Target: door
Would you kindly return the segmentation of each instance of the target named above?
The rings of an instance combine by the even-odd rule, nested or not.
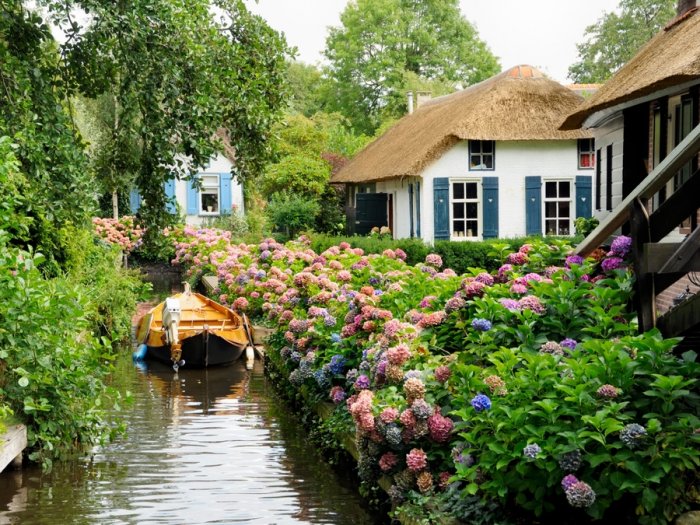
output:
[[[356,199],[355,233],[359,235],[365,235],[369,233],[373,227],[389,226],[388,217],[387,213],[388,195],[384,193],[357,193]]]

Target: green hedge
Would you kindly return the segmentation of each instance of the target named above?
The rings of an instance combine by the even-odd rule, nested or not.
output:
[[[452,269],[459,274],[466,273],[469,268],[480,268],[487,271],[495,271],[500,267],[505,253],[518,249],[524,244],[532,242],[541,237],[521,237],[505,239],[495,239],[484,241],[437,241],[433,247],[418,239],[394,239],[368,236],[349,236],[344,237],[321,234],[310,234],[311,242],[311,247],[316,253],[320,253],[331,247],[347,241],[351,246],[361,248],[367,253],[381,253],[385,250],[401,248],[407,255],[406,261],[410,266],[422,262],[429,253],[436,253],[442,257],[444,267]],[[580,238],[558,238],[548,237],[548,239],[561,239],[571,242],[573,246]]]

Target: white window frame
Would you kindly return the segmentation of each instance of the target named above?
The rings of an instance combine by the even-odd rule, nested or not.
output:
[[[221,215],[221,179],[219,174],[213,173],[204,173],[199,174],[199,178],[201,186],[198,192],[198,215],[203,216],[217,216]],[[205,211],[203,203],[203,196],[206,194],[210,195],[215,193],[217,200],[217,211]],[[216,177],[216,185],[206,182],[206,178],[213,178]]]
[[[477,241],[482,240],[483,232],[483,197],[482,180],[478,178],[449,178],[449,222],[450,240],[455,241]],[[457,236],[454,227],[453,220],[461,220],[465,221],[468,219],[454,219],[453,215],[454,205],[458,202],[466,203],[473,202],[477,202],[477,230],[473,236]],[[477,186],[477,199],[467,199],[465,194],[465,198],[457,200],[454,197],[454,189],[453,185],[457,183],[475,183]],[[465,233],[467,232],[465,227]]]
[[[471,140],[470,138],[468,146],[468,161],[469,171],[495,171],[495,141],[491,140]],[[483,143],[491,143],[492,149],[490,153],[483,153]],[[479,155],[482,161],[480,164],[472,165],[472,155]],[[491,167],[487,167],[483,162],[484,156],[491,156]],[[479,145],[480,153],[474,153],[472,147],[478,143]]]
[[[588,139],[577,139],[577,163],[578,169],[583,170],[591,170],[595,169],[596,163],[596,157],[595,142],[593,138]],[[587,166],[582,165],[581,159],[583,155],[589,156],[592,162]],[[584,141],[590,141],[591,149],[586,151],[582,150],[582,145]]]
[[[542,224],[544,236],[573,236],[574,232],[573,224],[575,217],[575,206],[576,202],[575,195],[575,186],[574,179],[570,177],[558,177],[554,178],[543,179],[542,184],[542,212]],[[547,202],[569,202],[568,233],[564,234],[558,233],[559,224],[558,223],[561,220],[558,215],[558,205],[557,208],[557,216],[551,220],[557,220],[557,232],[551,234],[547,230]],[[565,182],[569,184],[569,198],[564,198],[559,197],[559,183]],[[557,197],[547,197],[547,183],[557,182]]]

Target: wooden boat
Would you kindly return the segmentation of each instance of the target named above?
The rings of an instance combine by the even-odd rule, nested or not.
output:
[[[141,345],[137,354],[172,365],[176,371],[181,365],[196,368],[228,364],[238,359],[252,340],[251,331],[246,319],[230,309],[200,294],[191,292],[189,287],[186,283],[185,291],[168,298],[145,314],[138,323],[136,334],[137,342]]]

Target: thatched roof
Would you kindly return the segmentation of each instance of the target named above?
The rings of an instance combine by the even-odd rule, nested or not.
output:
[[[561,126],[562,131],[580,128],[587,118],[597,112],[653,93],[662,89],[700,78],[700,12],[696,9],[673,21],[650,41],[604,85],[580,107],[569,115]]]
[[[583,98],[529,66],[522,64],[464,90],[432,100],[420,106],[413,114],[405,116],[385,133],[362,150],[332,178],[332,182],[366,182],[406,176],[419,176],[427,165],[460,140],[528,141],[533,140],[569,140],[591,136],[588,132],[576,131],[561,132],[558,128],[562,118],[582,102]]]
[[[235,149],[232,145],[230,139],[230,135],[227,129],[221,127],[215,132],[214,137],[220,141],[222,146],[222,150],[221,152],[232,164],[236,165],[236,153]]]

